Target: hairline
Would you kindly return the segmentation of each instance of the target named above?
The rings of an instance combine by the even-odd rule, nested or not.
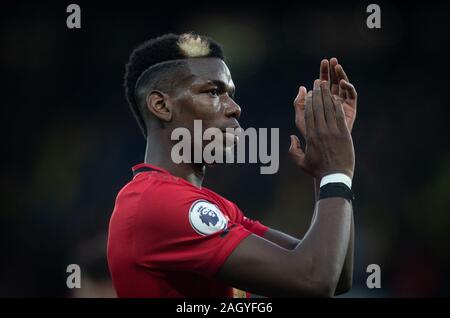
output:
[[[169,66],[179,64],[180,68],[185,67],[188,71],[193,72],[190,66],[190,62],[195,60],[206,59],[216,59],[225,63],[225,61],[218,57],[210,57],[206,56],[204,57],[189,58],[177,59],[166,61],[160,62],[153,65],[146,69],[138,78],[136,82],[134,90],[134,94],[136,102],[138,101],[140,93],[139,90],[139,86],[141,86],[143,79],[148,75],[148,81],[153,81],[153,82],[157,81],[157,78],[152,79],[150,74],[160,67]],[[136,103],[140,106],[141,103]],[[160,71],[165,72],[161,69]],[[148,89],[149,87],[144,88]]]

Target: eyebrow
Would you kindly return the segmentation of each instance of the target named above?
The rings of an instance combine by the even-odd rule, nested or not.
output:
[[[213,84],[218,87],[219,91],[226,91],[232,97],[234,97],[235,93],[235,87],[227,86],[223,81],[219,80],[211,80],[211,79],[207,81],[206,84],[209,85]]]

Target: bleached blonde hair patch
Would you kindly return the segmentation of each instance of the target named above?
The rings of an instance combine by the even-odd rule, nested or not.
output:
[[[190,33],[181,34],[177,43],[177,44],[185,56],[189,58],[201,57],[209,55],[211,51],[209,41],[197,35]]]

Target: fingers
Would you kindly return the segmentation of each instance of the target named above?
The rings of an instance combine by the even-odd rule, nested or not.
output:
[[[341,64],[337,64],[335,68],[337,75],[339,80],[343,79],[347,81],[349,81],[349,80]]]
[[[300,156],[304,155],[304,153],[301,147],[301,145],[300,141],[296,135],[292,135],[290,136],[291,142],[289,150],[289,153],[296,156]]]
[[[298,94],[295,99],[294,102],[295,109],[296,111],[304,109],[306,99],[307,91],[305,87],[300,85]]]
[[[342,66],[343,65],[337,64],[335,68],[336,73],[338,82],[339,82],[342,80],[349,82],[348,78]],[[339,96],[342,98],[346,99],[347,97],[346,91],[341,89],[340,85],[339,87]]]
[[[357,93],[355,87],[350,83],[346,80],[342,80],[344,79],[340,80],[339,85],[340,89],[345,91],[348,99],[349,98],[355,100],[357,99]]]
[[[327,126],[332,130],[336,131],[337,129],[336,118],[334,101],[333,100],[330,89],[328,87],[328,83],[323,81],[320,85],[321,90],[322,94],[324,113]]]
[[[335,104],[336,119],[336,123],[339,130],[343,132],[347,131],[348,132],[349,131],[347,127],[344,111],[341,102],[337,101]]]
[[[288,152],[296,163],[302,167],[304,166],[304,162],[305,154],[301,147],[300,141],[297,136],[293,135],[290,136],[291,142],[291,144]]]
[[[320,80],[315,80],[314,82],[314,86],[312,94],[312,106],[315,122],[315,127],[318,129],[324,129],[326,125],[324,113],[323,102],[322,95],[320,87]]]
[[[306,97],[305,106],[305,136],[303,137],[308,138],[311,134],[311,133],[315,128],[315,122],[314,115],[312,107],[312,91],[308,92],[308,93]]]
[[[329,64],[328,60],[324,59],[323,59],[320,64],[320,77],[319,77],[321,81],[329,81]]]
[[[294,105],[295,113],[295,122],[296,126],[304,136],[305,133],[305,116],[304,112],[305,108],[305,104],[307,92],[306,88],[304,86],[300,86],[298,94],[295,99],[293,105]]]
[[[337,73],[335,68],[338,64],[338,62],[337,58],[333,57],[330,61],[330,73],[331,89],[331,93],[334,95],[338,95],[339,93],[339,81]]]

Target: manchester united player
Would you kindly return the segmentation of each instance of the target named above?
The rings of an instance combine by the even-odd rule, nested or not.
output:
[[[354,166],[354,153],[350,131],[356,115],[356,93],[336,59],[322,60],[320,80],[314,81],[314,89],[309,92],[302,85],[294,102],[297,126],[306,139],[306,151],[304,152],[297,137],[291,136],[290,154],[299,167],[316,179],[316,201],[312,223],[306,235],[300,240],[247,218],[237,205],[211,190],[202,187],[205,170],[205,164],[185,163],[175,164],[171,159],[172,140],[171,133],[175,128],[184,127],[193,132],[193,120],[202,119],[203,129],[214,127],[223,131],[227,128],[237,127],[241,109],[233,99],[234,85],[219,45],[209,38],[190,34],[177,35],[169,34],[146,42],[134,50],[126,67],[125,84],[127,99],[147,141],[147,146],[144,163],[133,167],[134,177],[118,194],[109,229],[108,248],[108,263],[118,297],[233,297],[233,287],[264,296],[300,296],[329,297],[346,291],[351,287],[353,248],[352,193],[351,188]]]

